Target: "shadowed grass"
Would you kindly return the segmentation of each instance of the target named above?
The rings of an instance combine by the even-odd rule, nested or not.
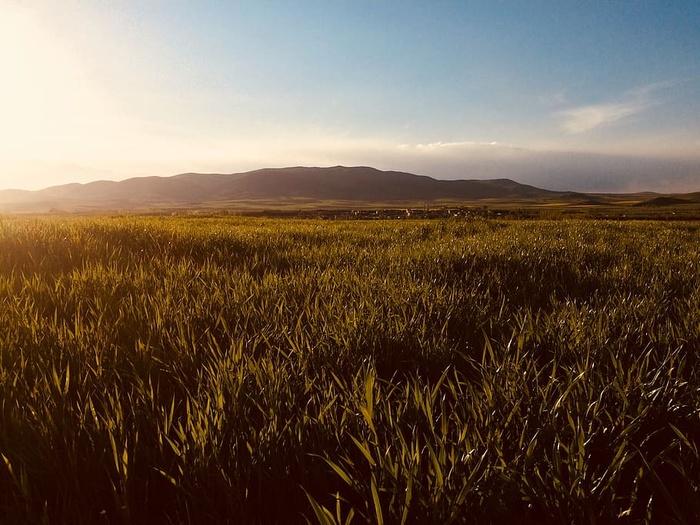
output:
[[[347,222],[158,218],[26,219],[0,218],[0,521],[23,523],[253,523],[262,522],[509,523],[697,522],[700,518],[700,373],[700,226],[694,223],[447,220],[443,221]]]

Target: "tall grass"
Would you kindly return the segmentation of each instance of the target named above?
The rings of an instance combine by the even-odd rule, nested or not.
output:
[[[0,521],[11,523],[257,523],[261,522],[496,523],[700,523],[700,225],[695,223],[464,220],[385,222],[282,221],[251,219],[121,218],[57,219],[1,218],[0,223]]]

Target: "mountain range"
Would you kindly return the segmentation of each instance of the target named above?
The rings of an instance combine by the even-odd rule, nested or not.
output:
[[[569,192],[556,192],[518,183],[509,179],[471,180],[441,180],[426,176],[394,171],[382,171],[369,167],[352,167],[337,166],[328,168],[312,167],[269,168],[234,174],[210,174],[186,173],[169,177],[140,177],[117,181],[99,181],[83,184],[66,184],[35,191],[13,190],[0,191],[0,211],[9,212],[94,211],[103,210],[113,211],[185,209],[234,209],[238,207],[303,206],[358,206],[374,204],[403,205],[447,202],[462,203],[491,201],[516,202],[558,201],[573,204],[591,205],[607,203],[610,199],[603,196]],[[673,196],[673,204],[700,202],[700,193]],[[638,201],[644,202],[659,198],[659,194],[637,194]]]

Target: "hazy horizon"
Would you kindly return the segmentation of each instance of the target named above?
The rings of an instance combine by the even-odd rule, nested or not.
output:
[[[3,76],[0,93],[0,189],[37,189],[68,183],[193,172],[235,173],[264,167],[364,165],[449,179],[506,178],[548,189],[611,192],[642,191],[679,192],[700,191],[700,41],[700,2],[685,0],[674,2],[459,2],[281,2],[118,2],[76,0],[67,2],[0,0],[0,60]]]

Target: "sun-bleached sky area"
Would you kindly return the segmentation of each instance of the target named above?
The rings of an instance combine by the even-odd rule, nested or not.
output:
[[[245,1],[87,0],[0,0],[0,188],[36,189],[57,184],[196,171],[229,173],[258,168],[297,165],[367,165],[446,178],[509,178],[547,188],[592,191],[700,191],[700,3],[696,0],[543,1],[497,0],[472,1],[268,0]]]

